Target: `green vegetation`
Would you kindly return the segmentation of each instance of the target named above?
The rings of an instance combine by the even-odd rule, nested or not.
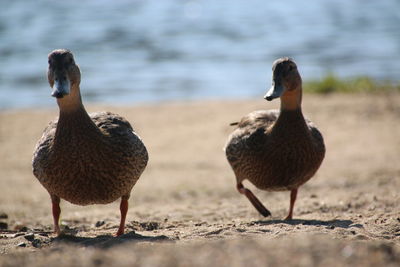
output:
[[[335,92],[350,93],[358,92],[356,93],[365,92],[369,93],[390,92],[400,92],[400,81],[396,83],[392,82],[375,80],[369,77],[364,76],[358,77],[353,78],[341,79],[335,76],[336,75],[329,74],[321,80],[315,81],[306,81],[304,84],[304,88],[306,92],[315,93],[331,93]]]

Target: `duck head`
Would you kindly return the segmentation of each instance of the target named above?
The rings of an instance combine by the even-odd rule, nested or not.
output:
[[[79,68],[75,63],[73,55],[70,50],[62,49],[58,49],[51,52],[48,56],[48,63],[49,63],[47,75],[49,84],[53,90],[51,94],[55,98],[60,99],[71,94],[80,93],[75,91],[79,91],[79,87],[80,81],[81,76]]]
[[[283,106],[290,109],[295,108],[300,106],[301,102],[302,80],[297,68],[297,66],[293,59],[286,57],[280,58],[274,61],[272,68],[273,73],[272,76],[272,85],[264,97],[266,100],[270,101],[276,98],[281,98],[281,102]]]

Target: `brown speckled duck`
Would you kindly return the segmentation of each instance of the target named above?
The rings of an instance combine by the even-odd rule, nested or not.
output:
[[[289,213],[286,218],[288,220],[292,219],[294,205],[297,195],[298,188],[310,179],[320,167],[325,154],[325,147],[322,135],[312,122],[304,118],[301,110],[302,90],[302,80],[295,63],[292,59],[284,57],[277,60],[273,63],[273,79],[272,86],[264,97],[268,102],[280,96],[281,102],[280,110],[267,110],[255,111],[242,118],[239,123],[232,123],[238,126],[229,137],[225,149],[227,158],[235,174],[237,181],[237,188],[240,193],[245,195],[259,212],[264,216],[272,215],[249,189],[245,188],[242,183],[246,178],[259,189],[271,191],[291,190]]]
[[[48,82],[53,89],[52,96],[56,98],[59,108],[59,118],[50,122],[36,146],[33,158],[33,173],[49,193],[51,198],[55,232],[59,235],[60,198],[77,205],[106,204],[121,198],[120,208],[121,216],[120,224],[116,236],[124,233],[125,220],[128,209],[128,201],[131,190],[146,167],[148,160],[148,154],[146,148],[127,120],[120,116],[109,112],[87,113],[81,101],[80,86],[81,75],[79,68],[75,63],[73,55],[69,50],[59,49],[50,53],[48,57]]]

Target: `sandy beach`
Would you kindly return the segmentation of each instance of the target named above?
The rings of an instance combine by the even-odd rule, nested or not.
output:
[[[78,206],[62,201],[62,224],[67,234],[56,238],[52,231],[51,203],[48,194],[32,174],[31,163],[33,149],[47,123],[59,114],[55,103],[53,109],[2,111],[0,118],[0,266],[108,266],[112,264],[124,266],[271,266],[279,265],[314,266],[399,266],[400,259],[400,94],[367,95],[355,94],[306,95],[303,101],[303,113],[314,121],[324,135],[327,151],[325,159],[316,175],[300,189],[294,212],[294,221],[283,221],[289,207],[289,192],[268,192],[257,190],[250,183],[246,183],[272,213],[272,217],[265,218],[259,215],[247,199],[236,191],[234,176],[222,149],[232,128],[230,124],[253,110],[279,108],[279,101],[267,102],[261,99],[234,101],[207,101],[130,106],[86,106],[89,112],[103,110],[119,113],[130,121],[148,148],[150,160],[147,168],[132,191],[125,235],[117,238],[113,237],[119,222],[119,202],[106,205]]]

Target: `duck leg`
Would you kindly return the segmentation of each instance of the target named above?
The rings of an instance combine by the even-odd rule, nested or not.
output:
[[[120,236],[120,235],[124,234],[125,222],[128,209],[128,200],[129,196],[124,196],[121,198],[120,209],[121,216],[119,228],[116,234],[116,236]]]
[[[291,190],[290,199],[290,207],[288,216],[284,219],[286,220],[291,220],[292,218],[294,205],[296,200],[297,196],[298,189],[296,188],[297,189],[293,189]]]
[[[245,195],[250,201],[257,210],[265,217],[270,216],[271,214],[269,210],[265,208],[265,207],[256,197],[250,190],[244,187],[242,183],[238,183],[237,185],[237,189],[239,192],[240,193]]]
[[[60,199],[59,197],[54,195],[49,195],[51,196],[52,206],[52,210],[54,225],[54,230],[57,235],[60,235],[60,230],[59,223],[61,211],[60,206]]]

